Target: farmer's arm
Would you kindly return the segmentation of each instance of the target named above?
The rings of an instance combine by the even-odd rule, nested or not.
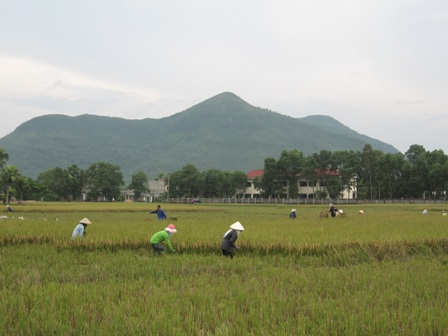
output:
[[[168,248],[169,248],[171,252],[175,252],[175,251],[171,244],[170,239],[169,237],[165,239],[166,244]]]

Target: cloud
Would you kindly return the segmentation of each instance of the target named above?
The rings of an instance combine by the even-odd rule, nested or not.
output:
[[[191,101],[185,100],[180,97],[171,97],[147,90],[140,90],[118,84],[103,81],[50,65],[27,59],[15,58],[0,55],[0,110],[3,114],[8,115],[7,122],[0,123],[0,137],[13,131],[19,125],[39,115],[52,114],[63,114],[73,116],[84,114],[91,114],[118,117],[129,119],[159,118],[176,113],[192,105]]]
[[[0,56],[0,63],[4,66],[0,73],[0,106],[7,106],[10,110],[14,105],[18,112],[35,109],[51,114],[58,113],[62,114],[75,115],[86,113],[102,115],[117,116],[129,115],[136,119],[150,117],[155,118],[178,112],[177,108],[182,105],[182,101],[167,98],[157,92],[132,90],[132,88],[105,82],[49,65],[43,64],[30,60],[10,58]]]
[[[0,12],[4,13],[0,26],[0,109],[12,116],[7,125],[0,123],[0,137],[31,117],[50,113],[111,115],[126,118],[162,117],[178,112],[224,91],[233,92],[251,104],[296,117],[317,113],[330,115],[354,130],[390,143],[402,150],[419,141],[422,145],[443,147],[447,150],[448,137],[440,132],[448,104],[446,96],[448,45],[448,3],[444,0],[357,1],[353,0],[329,1],[240,1],[198,0],[193,2],[165,1],[158,2],[130,0],[125,3],[105,0],[91,1],[82,0],[68,3],[46,2],[37,6],[30,0],[0,2]],[[33,7],[32,13],[23,9]]]

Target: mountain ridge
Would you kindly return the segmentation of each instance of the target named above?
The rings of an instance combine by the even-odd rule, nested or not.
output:
[[[282,150],[298,149],[307,155],[324,150],[361,150],[367,142],[377,149],[389,153],[399,152],[393,146],[354,131],[331,117],[322,115],[295,118],[252,105],[230,92],[224,92],[170,116],[158,119],[148,118],[137,120],[88,114],[73,117],[57,114],[47,115],[34,118],[17,127],[15,131],[0,139],[0,147],[5,149],[10,157],[8,164],[17,166],[25,176],[35,178],[40,172],[57,167],[65,168],[74,163],[84,170],[94,162],[103,161],[119,165],[126,179],[141,169],[151,177],[177,170],[189,163],[193,164],[201,170],[213,169],[246,171],[262,168],[266,157],[279,157]]]

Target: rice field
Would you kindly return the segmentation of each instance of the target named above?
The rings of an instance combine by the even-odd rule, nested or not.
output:
[[[441,215],[444,205],[434,205],[426,216],[419,205],[391,205],[343,206],[346,217],[319,218],[320,210],[327,210],[325,206],[296,206],[298,219],[288,219],[290,207],[283,205],[257,205],[161,204],[171,221],[158,221],[149,211],[155,209],[155,204],[125,203],[30,203],[14,206],[14,213],[1,212],[0,227],[0,325],[3,335],[315,335],[448,335],[448,289],[448,218]],[[171,239],[177,253],[155,257],[149,244],[150,236],[172,222],[178,231]],[[240,221],[246,229],[236,241],[241,247],[233,260],[222,257],[219,246],[221,238],[234,221]],[[72,242],[71,234],[78,221],[87,216],[93,224],[88,226],[86,238]],[[357,214],[362,207],[364,215]]]

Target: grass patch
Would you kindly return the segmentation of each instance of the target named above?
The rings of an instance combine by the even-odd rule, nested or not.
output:
[[[298,206],[298,219],[289,220],[289,206],[243,205],[162,205],[168,215],[176,215],[175,225],[178,231],[171,239],[179,254],[154,257],[149,245],[149,238],[155,232],[164,228],[169,222],[160,222],[146,213],[153,209],[153,204],[105,203],[37,203],[15,207],[16,212],[0,222],[0,325],[4,335],[49,334],[82,335],[140,334],[147,335],[364,335],[368,334],[409,335],[443,335],[448,333],[447,303],[448,259],[448,218],[439,215],[443,207],[431,209],[429,215],[423,216],[418,206],[402,205],[364,206],[365,215],[358,215],[359,207],[344,207],[345,218],[318,218],[322,206]],[[228,226],[239,219],[246,230],[236,242],[242,247],[232,261],[221,256],[219,243]],[[70,236],[79,219],[87,216],[92,222],[85,240],[71,241]]]

